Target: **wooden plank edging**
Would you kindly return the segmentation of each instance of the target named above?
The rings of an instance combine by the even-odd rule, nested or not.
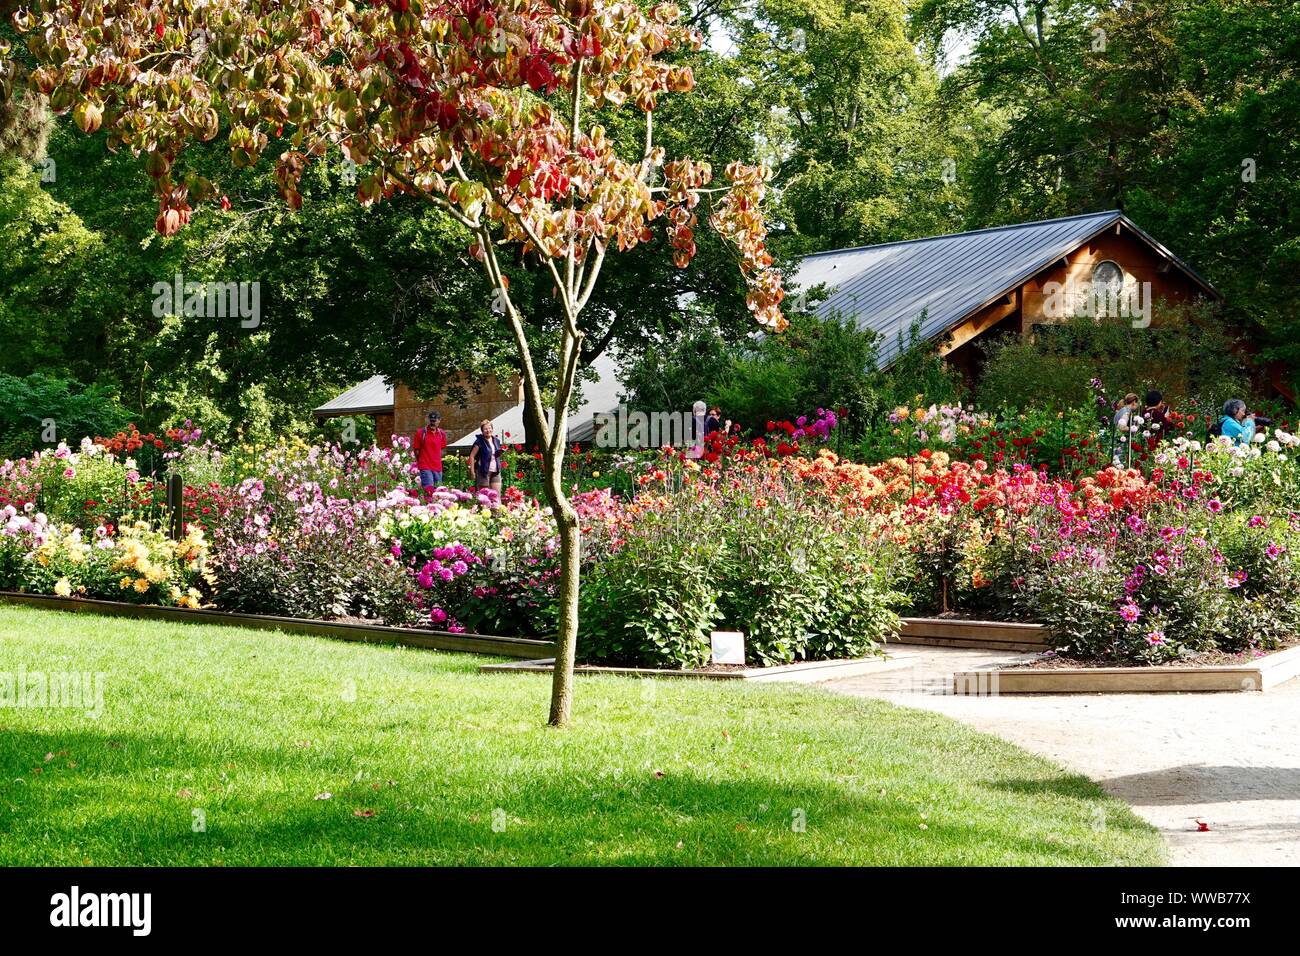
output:
[[[890,670],[911,665],[908,656],[883,655],[865,658],[799,662],[792,664],[718,671],[636,667],[621,667],[579,664],[575,668],[575,673],[580,674],[649,678],[678,678],[731,681],[811,683]],[[551,674],[554,663],[553,657],[518,663],[480,665],[481,673],[534,673]]]
[[[63,598],[59,596],[0,591],[0,602],[82,613],[272,630],[359,642],[388,644],[528,659],[553,657],[555,650],[554,642],[536,639],[430,631],[381,625],[325,621],[279,616],[134,604],[87,598]]]
[[[1292,647],[1266,656],[1248,664],[1195,667],[1189,666],[1069,668],[1048,669],[1016,668],[985,669],[958,672],[953,675],[954,693],[984,696],[1011,694],[1262,692],[1300,675],[1300,647]]]
[[[926,618],[902,617],[899,632],[889,642],[1002,650],[1013,650],[1027,648],[1047,648],[1050,644],[1050,633],[1044,625],[1034,623],[969,620],[957,618]]]

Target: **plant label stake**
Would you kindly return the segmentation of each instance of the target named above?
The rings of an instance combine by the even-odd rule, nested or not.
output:
[[[711,633],[712,661],[716,664],[745,664],[744,637],[743,632],[725,631],[715,631]]]

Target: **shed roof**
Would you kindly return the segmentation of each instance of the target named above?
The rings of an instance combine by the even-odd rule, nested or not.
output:
[[[332,400],[314,409],[314,414],[321,418],[335,417],[353,414],[376,414],[386,412],[392,412],[394,403],[394,391],[392,385],[386,381],[382,375],[375,375],[358,384],[353,386]]]
[[[793,283],[804,292],[824,283],[830,295],[816,309],[817,315],[852,317],[859,328],[877,331],[879,366],[888,366],[898,355],[913,321],[921,321],[920,333],[925,340],[937,338],[1055,262],[1118,223],[1170,261],[1214,298],[1221,298],[1209,283],[1116,209],[1056,219],[814,254],[803,258]]]
[[[608,354],[601,354],[590,365],[596,376],[593,380],[580,381],[576,388],[580,393],[579,408],[569,416],[567,442],[572,443],[593,441],[596,415],[617,411],[623,387],[616,364]],[[522,402],[493,419],[494,433],[510,444],[523,443],[525,432],[523,412],[524,408]],[[472,445],[478,432],[477,428],[451,442],[449,447],[466,448]]]

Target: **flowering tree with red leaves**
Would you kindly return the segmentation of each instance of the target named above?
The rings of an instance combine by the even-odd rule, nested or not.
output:
[[[761,207],[769,174],[761,167],[731,164],[724,186],[713,186],[710,166],[688,159],[669,160],[654,140],[653,114],[660,97],[692,90],[691,70],[668,61],[672,52],[701,46],[699,34],[679,24],[680,11],[669,2],[644,9],[629,0],[394,0],[367,4],[331,0],[102,0],[51,0],[19,9],[12,19],[36,65],[20,71],[11,51],[0,46],[0,103],[11,97],[20,83],[47,96],[55,113],[70,113],[83,132],[106,131],[108,146],[141,155],[160,201],[156,229],[168,237],[187,225],[196,205],[223,197],[217,184],[180,171],[186,145],[225,135],[233,167],[250,167],[276,141],[275,178],[286,204],[301,207],[300,180],[307,166],[338,148],[362,173],[356,195],[367,206],[400,192],[439,208],[467,230],[518,349],[533,427],[544,438],[545,492],[558,524],[563,562],[551,724],[568,721],[578,624],[579,526],[562,484],[567,419],[584,335],[582,317],[610,248],[621,252],[652,239],[657,221],[666,228],[679,268],[692,261],[701,202],[708,202],[708,223],[735,246],[755,321],[771,331],[783,328],[781,278],[772,271]],[[527,324],[511,297],[498,249],[512,244],[550,273],[563,322],[548,423]],[[638,156],[621,156],[589,110],[632,108],[644,114],[646,135]]]

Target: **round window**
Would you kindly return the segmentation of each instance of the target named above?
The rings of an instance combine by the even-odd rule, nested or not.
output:
[[[1102,295],[1117,295],[1122,291],[1124,283],[1124,273],[1122,269],[1115,261],[1105,260],[1095,266],[1092,275],[1092,283],[1096,292]]]

